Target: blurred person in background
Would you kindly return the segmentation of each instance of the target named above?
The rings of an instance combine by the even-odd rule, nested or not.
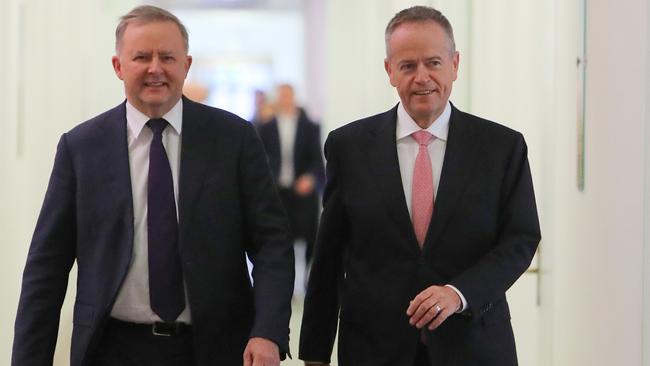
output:
[[[182,88],[193,58],[189,57],[187,29],[173,14],[153,6],[140,6],[122,17],[116,31],[116,55],[112,60],[117,77],[124,82],[126,101],[64,134],[59,143],[49,184],[27,257],[16,320],[12,359],[13,366],[51,365],[57,339],[60,311],[66,293],[69,271],[76,260],[78,273],[73,319],[71,365],[117,366],[166,365],[170,366],[213,365],[278,366],[288,349],[288,328],[294,271],[294,258],[286,220],[260,140],[251,124],[228,112],[196,103],[182,95]],[[249,281],[246,254],[252,260],[254,285]]]
[[[506,291],[530,265],[540,239],[540,233],[526,144],[521,134],[503,126],[460,111],[448,101],[458,71],[459,54],[455,47],[452,28],[446,17],[432,7],[416,6],[396,13],[385,30],[386,50],[385,68],[391,85],[396,88],[401,102],[390,110],[349,124],[330,133],[325,144],[327,163],[327,182],[324,193],[324,207],[305,302],[300,343],[300,357],[308,365],[329,364],[338,325],[338,354],[340,366],[477,366],[516,366],[517,361]]]
[[[251,121],[255,126],[260,126],[272,120],[274,116],[274,112],[273,107],[268,101],[265,92],[258,89],[254,91],[254,112]]]
[[[202,83],[193,79],[192,81],[185,81],[183,88],[183,95],[187,98],[193,101],[205,104],[208,98],[209,92],[208,88]]]
[[[293,87],[288,84],[282,84],[277,87],[277,100],[275,104],[275,115],[270,122],[258,126],[258,131],[268,156],[272,173],[279,190],[280,196],[289,216],[290,228],[295,239],[303,239],[306,244],[305,258],[307,266],[310,263],[318,224],[319,206],[319,190],[322,186],[324,177],[324,164],[321,152],[320,127],[309,119],[305,111],[297,105]]]

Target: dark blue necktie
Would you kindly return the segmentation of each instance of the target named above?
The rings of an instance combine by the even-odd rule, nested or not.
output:
[[[164,321],[168,323],[175,322],[185,306],[184,291],[180,258],[178,247],[178,227],[172,175],[168,158],[162,142],[162,133],[169,123],[163,119],[152,119],[147,122],[147,126],[153,131],[153,139],[150,147],[148,185],[148,212],[147,216],[148,232],[148,252],[149,274],[150,300],[152,310]]]

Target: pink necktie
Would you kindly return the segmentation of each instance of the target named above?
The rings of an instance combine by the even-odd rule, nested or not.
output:
[[[418,242],[421,248],[424,243],[429,225],[432,216],[434,200],[434,192],[433,177],[431,163],[427,147],[433,140],[434,136],[430,133],[423,130],[419,130],[411,135],[419,145],[419,150],[415,162],[412,185],[412,218],[414,230]]]

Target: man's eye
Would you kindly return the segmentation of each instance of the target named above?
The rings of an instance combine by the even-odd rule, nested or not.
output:
[[[401,66],[400,69],[406,71],[413,69],[413,65],[411,64],[405,64]]]

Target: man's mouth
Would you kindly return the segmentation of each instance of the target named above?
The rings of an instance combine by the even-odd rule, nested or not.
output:
[[[145,86],[150,87],[161,87],[165,85],[165,83],[161,81],[157,81],[153,82],[144,82]]]
[[[436,90],[423,90],[421,91],[415,91],[414,94],[416,95],[423,96],[431,94]]]

